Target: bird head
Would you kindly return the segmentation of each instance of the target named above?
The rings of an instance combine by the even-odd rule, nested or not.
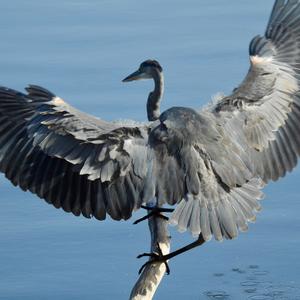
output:
[[[163,70],[158,61],[154,60],[147,60],[140,64],[140,65],[137,71],[134,72],[121,81],[126,82],[128,82],[136,80],[147,79],[152,79],[154,76],[154,72],[159,72],[160,74]]]

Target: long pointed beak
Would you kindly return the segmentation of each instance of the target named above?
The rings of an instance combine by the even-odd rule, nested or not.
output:
[[[141,79],[143,78],[144,73],[143,73],[139,70],[138,70],[134,72],[122,80],[122,82],[128,82]]]

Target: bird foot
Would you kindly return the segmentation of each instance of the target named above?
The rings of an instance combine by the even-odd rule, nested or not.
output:
[[[170,269],[167,261],[168,259],[168,255],[165,255],[163,254],[161,249],[159,243],[157,243],[157,253],[153,252],[154,253],[144,253],[137,256],[138,259],[144,257],[150,257],[149,261],[148,261],[142,265],[142,266],[139,270],[138,274],[141,274],[142,272],[145,268],[147,266],[154,263],[164,263],[166,268],[166,272],[168,276],[170,273]]]
[[[151,217],[156,217],[161,218],[167,221],[169,220],[169,218],[163,215],[162,212],[173,212],[174,210],[175,209],[163,208],[157,207],[153,207],[143,206],[142,204],[141,208],[148,210],[150,210],[150,213],[149,213],[145,216],[137,220],[133,223],[135,225],[145,220],[150,218]]]

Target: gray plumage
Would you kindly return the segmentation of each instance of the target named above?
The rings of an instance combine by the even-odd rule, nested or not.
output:
[[[195,237],[201,233],[206,241],[213,236],[218,240],[237,237],[238,231],[247,231],[247,223],[255,220],[255,213],[260,210],[259,200],[263,197],[261,190],[269,180],[277,180],[296,166],[300,152],[300,94],[299,90],[300,66],[300,0],[276,0],[265,35],[255,37],[250,44],[250,70],[241,85],[228,96],[200,111],[181,107],[173,107],[160,114],[160,102],[163,92],[163,80],[162,69],[157,61],[147,60],[136,71],[123,81],[151,78],[155,81],[155,90],[150,93],[147,104],[148,123],[109,123],[78,111],[50,92],[38,86],[29,86],[25,94],[4,87],[0,88],[0,169],[12,183],[32,192],[55,206],[75,215],[93,216],[100,220],[105,219],[107,213],[115,220],[129,219],[135,209],[156,199],[159,206],[166,204],[177,206],[169,222],[178,226],[180,231],[190,230]]]

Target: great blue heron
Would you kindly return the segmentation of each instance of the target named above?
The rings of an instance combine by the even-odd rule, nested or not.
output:
[[[255,220],[255,214],[260,208],[259,200],[263,197],[262,188],[271,180],[276,180],[295,168],[300,152],[300,0],[276,0],[265,35],[255,37],[250,44],[250,69],[244,81],[231,94],[199,111],[190,108],[173,107],[160,114],[160,102],[163,91],[163,74],[161,65],[155,60],[147,60],[140,65],[139,69],[123,80],[154,79],[155,87],[149,96],[147,104],[148,122],[143,124],[131,123],[106,122],[83,113],[68,105],[65,101],[43,88],[32,85],[26,88],[26,94],[4,87],[0,88],[0,169],[12,183],[32,192],[58,208],[63,208],[66,212],[104,220],[108,213],[114,220],[129,219],[134,211],[143,206],[155,212],[149,215],[159,218],[164,204],[176,205],[169,221],[181,231],[189,230],[198,239],[193,243],[169,254],[148,254],[151,258],[150,263],[163,262],[180,253],[203,243],[214,236],[216,240],[231,239],[237,236],[239,231],[247,231],[247,222]],[[163,225],[157,232],[168,243],[167,231]]]

